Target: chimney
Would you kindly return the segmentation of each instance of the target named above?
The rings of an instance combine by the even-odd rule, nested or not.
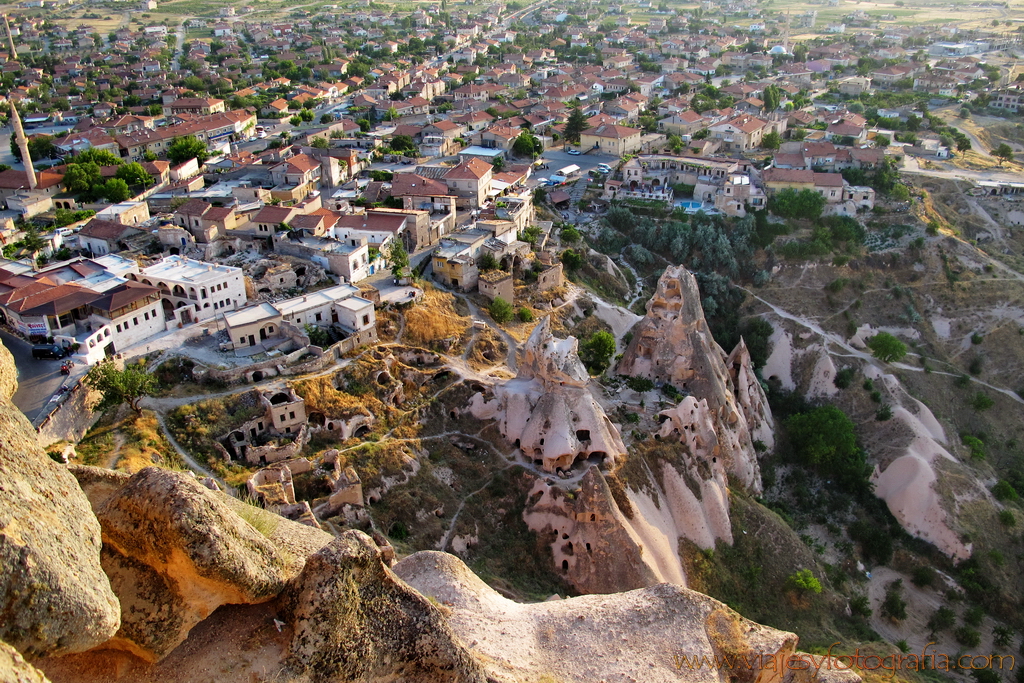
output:
[[[11,116],[12,124],[14,128],[17,144],[22,156],[22,160],[25,166],[27,178],[30,190],[34,190],[37,184],[27,139],[24,133],[23,127],[14,102],[10,101]]]

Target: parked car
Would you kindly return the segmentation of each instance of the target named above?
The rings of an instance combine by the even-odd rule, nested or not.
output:
[[[43,345],[34,345],[32,349],[32,354],[35,359],[61,359],[66,355],[65,350],[62,346],[55,344],[47,344]]]
[[[581,155],[581,152],[577,149],[570,149],[566,152],[570,155]]]

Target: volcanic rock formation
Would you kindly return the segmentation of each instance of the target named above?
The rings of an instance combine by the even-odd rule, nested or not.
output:
[[[494,386],[494,399],[488,402],[480,392],[471,398],[470,411],[477,419],[496,419],[503,436],[548,472],[569,469],[578,457],[602,456],[609,467],[626,451],[619,432],[590,391],[590,376],[577,354],[578,341],[574,338],[556,339],[551,332],[549,318],[545,317],[538,323],[521,351],[517,378]]]
[[[726,471],[734,476],[750,492],[759,493],[761,488],[760,473],[750,433],[756,433],[766,446],[771,444],[772,420],[763,391],[753,374],[746,348],[739,347],[728,357],[712,337],[701,306],[699,290],[694,276],[682,266],[668,267],[660,279],[655,293],[647,304],[647,313],[639,324],[617,367],[619,373],[667,383],[706,406],[716,437],[713,444],[705,442],[694,454],[710,462],[722,459]],[[678,407],[662,414],[674,424],[663,437],[678,430],[680,438],[694,443],[683,434],[687,421]],[[688,413],[694,409],[690,406],[682,412]]]

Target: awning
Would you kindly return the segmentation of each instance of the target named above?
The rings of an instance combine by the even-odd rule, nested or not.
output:
[[[571,197],[566,191],[557,190],[550,193],[549,198],[552,203],[557,204],[570,201]]]

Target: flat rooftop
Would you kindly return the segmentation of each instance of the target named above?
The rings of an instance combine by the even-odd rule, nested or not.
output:
[[[204,262],[179,256],[172,255],[155,264],[140,271],[139,277],[150,277],[173,281],[200,284],[214,280],[220,280],[226,275],[236,275],[240,276],[242,272],[240,268]]]
[[[278,317],[281,315],[280,311],[273,305],[269,303],[262,303],[257,305],[244,308],[224,315],[224,321],[228,327],[238,327],[258,322],[269,318]]]
[[[342,284],[276,303],[275,307],[286,318],[299,313],[333,303],[339,303],[343,300],[360,294],[358,288],[347,284]]]

